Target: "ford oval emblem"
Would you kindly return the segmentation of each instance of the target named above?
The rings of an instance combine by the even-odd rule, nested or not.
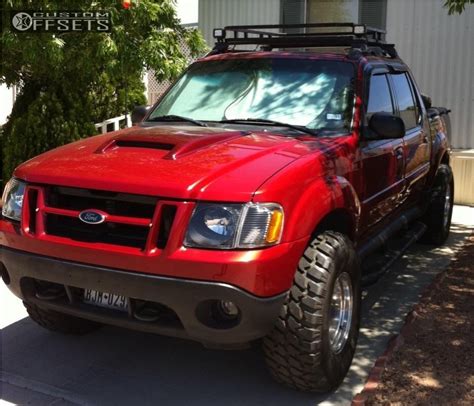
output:
[[[79,219],[83,222],[89,224],[100,224],[104,222],[106,218],[104,214],[94,210],[84,210],[86,211],[82,211],[79,215]]]

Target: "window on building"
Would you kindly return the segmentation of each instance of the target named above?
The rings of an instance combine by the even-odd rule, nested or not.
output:
[[[281,0],[281,24],[315,23],[336,22],[359,22],[373,27],[386,29],[387,0],[340,0],[336,1],[322,0]],[[287,32],[298,32],[293,29]]]
[[[306,0],[281,0],[281,24],[301,24],[305,23],[306,15]],[[302,29],[296,29],[287,29],[286,32],[289,33],[300,33]]]
[[[319,23],[342,22],[357,22],[358,18],[358,4],[356,0],[330,1],[326,0],[307,0],[307,9],[306,14],[307,16],[306,21],[309,23]]]
[[[404,72],[399,74],[392,74],[391,76],[397,98],[400,114],[400,116],[404,122],[406,130],[412,129],[418,125],[417,108],[407,76]]]
[[[386,29],[387,2],[388,0],[359,0],[359,22],[368,26],[384,29]]]

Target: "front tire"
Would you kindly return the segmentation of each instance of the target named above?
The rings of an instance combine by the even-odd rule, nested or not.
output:
[[[273,330],[264,340],[263,346],[268,367],[273,377],[279,382],[296,389],[306,391],[326,392],[337,388],[344,378],[350,366],[355,351],[359,328],[360,316],[360,269],[352,242],[344,235],[336,232],[326,231],[313,240],[306,249],[300,261],[294,278],[293,285],[281,310],[280,315]]]
[[[24,302],[24,305],[31,319],[42,327],[55,332],[72,335],[83,335],[96,330],[102,326],[95,322],[50,310],[44,309],[30,303]]]

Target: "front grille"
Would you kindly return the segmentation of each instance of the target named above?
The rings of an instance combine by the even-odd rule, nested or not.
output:
[[[24,217],[25,232],[31,235],[38,234],[39,238],[47,238],[53,236],[90,244],[101,243],[138,249],[142,251],[152,251],[157,248],[162,249],[166,247],[177,210],[178,203],[172,202],[161,202],[155,197],[113,192],[54,186],[28,186],[26,199],[27,213]],[[79,213],[85,210],[94,210],[102,212],[106,218],[105,222],[98,224],[89,224],[79,220]]]
[[[81,211],[89,209],[94,209],[103,211],[111,215],[117,215],[129,217],[144,218],[152,219],[158,199],[153,197],[113,192],[53,186],[48,188],[47,193],[47,205],[51,207]]]
[[[46,234],[69,238],[77,241],[93,243],[102,243],[125,246],[144,249],[148,235],[149,227],[145,227],[132,225],[108,222],[100,224],[88,224],[83,222],[77,218],[48,214],[46,218]]]

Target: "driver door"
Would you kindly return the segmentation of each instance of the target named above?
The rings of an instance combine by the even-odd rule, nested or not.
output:
[[[405,164],[404,143],[403,139],[378,139],[368,128],[368,123],[373,113],[380,112],[387,112],[395,114],[394,100],[389,83],[388,70],[378,70],[370,76],[364,136],[361,140],[359,149],[360,157],[359,161],[361,180],[359,187],[359,195],[361,203],[361,234],[377,224],[385,221],[400,204],[404,188],[404,176]]]

